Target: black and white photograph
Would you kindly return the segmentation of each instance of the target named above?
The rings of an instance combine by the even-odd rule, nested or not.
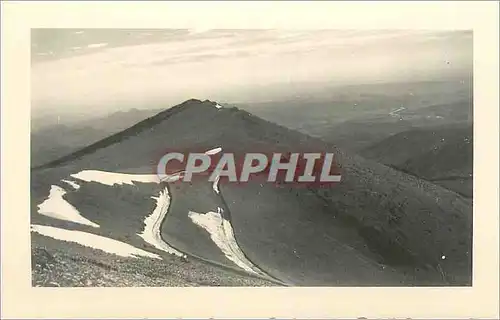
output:
[[[472,285],[473,128],[472,55],[473,32],[466,31],[356,30],[106,29],[31,29],[32,84],[31,163],[32,286],[464,286]],[[336,183],[303,185],[298,179],[270,181],[272,155],[295,154],[301,159],[312,153],[331,153],[338,176]],[[236,167],[234,180],[228,170],[214,173],[217,178],[202,174],[204,158],[190,166],[193,155],[206,153],[212,167]],[[291,166],[273,167],[281,173],[304,170],[290,157],[280,162]],[[269,172],[262,171],[247,155],[256,153],[265,154]],[[165,155],[180,151],[185,159],[163,163],[165,178],[158,169]],[[240,180],[244,170],[252,173]],[[220,155],[219,161],[209,155]]]

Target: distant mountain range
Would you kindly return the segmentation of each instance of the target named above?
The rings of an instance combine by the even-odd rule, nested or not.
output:
[[[65,117],[57,121],[55,116],[44,118],[39,118],[35,120],[35,127],[32,133],[31,140],[31,165],[36,166],[54,160],[92,143],[125,129],[142,120],[159,112],[161,110],[151,109],[142,110],[134,109],[127,111],[122,111],[113,113],[107,116],[103,116],[92,119],[79,120],[78,118],[74,117],[69,120]]]

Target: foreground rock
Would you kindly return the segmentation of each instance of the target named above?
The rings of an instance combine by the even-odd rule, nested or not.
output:
[[[273,286],[273,283],[240,274],[231,270],[227,270],[206,264],[198,261],[182,259],[174,256],[165,256],[162,260],[142,258],[137,259],[131,258],[123,258],[95,250],[82,247],[78,245],[68,244],[63,248],[56,248],[61,245],[49,238],[38,236],[37,243],[43,242],[44,246],[32,244],[32,286],[37,287],[140,287],[191,286]]]

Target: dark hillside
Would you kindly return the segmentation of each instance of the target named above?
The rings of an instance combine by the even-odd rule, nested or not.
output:
[[[473,136],[472,125],[452,125],[454,126],[434,127],[416,129],[399,133],[361,151],[363,156],[405,172],[441,185],[468,197],[472,197],[473,149]]]

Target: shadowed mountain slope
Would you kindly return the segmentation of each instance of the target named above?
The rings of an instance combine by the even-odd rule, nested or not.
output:
[[[361,151],[362,156],[366,157],[424,179],[435,182],[461,194],[472,197],[473,149],[473,134],[472,125],[453,125],[455,126],[433,127],[416,129],[399,133]]]
[[[64,157],[32,170],[32,200],[39,201],[47,194],[51,184],[72,174],[87,169],[120,172],[154,174],[157,163],[166,150],[207,150],[220,146],[225,152],[274,151],[301,151],[334,152],[342,174],[341,184],[326,188],[307,188],[288,185],[263,184],[257,180],[244,184],[221,183],[221,195],[216,197],[209,182],[197,181],[190,184],[180,182],[170,184],[171,203],[167,217],[161,226],[162,238],[175,247],[207,261],[234,268],[233,264],[222,256],[206,231],[193,225],[188,212],[206,213],[220,208],[231,222],[236,240],[247,258],[266,274],[287,284],[308,285],[471,285],[472,202],[448,190],[385,166],[345,152],[323,141],[274,124],[235,108],[216,108],[214,102],[193,99],[162,112],[118,133]],[[141,204],[130,197],[109,196],[107,191],[88,191],[110,203],[98,206],[109,211],[108,220],[118,219],[136,221]],[[112,232],[123,235],[125,229],[138,227],[136,222],[122,222]],[[82,203],[75,200],[72,204],[86,214]],[[119,189],[123,187],[116,185],[108,188]]]
[[[64,117],[58,117],[57,123],[52,123],[55,121],[52,117],[39,119],[35,117],[32,121],[31,144],[31,167],[36,167],[64,156],[115,133],[123,130],[148,117],[158,113],[160,110],[144,110],[130,109],[132,110],[113,113],[104,117],[100,117],[93,119],[67,119]]]

